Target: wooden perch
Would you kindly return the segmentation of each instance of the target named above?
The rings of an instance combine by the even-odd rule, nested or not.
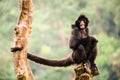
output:
[[[21,12],[19,17],[17,25],[14,30],[14,46],[12,47],[18,47],[23,49],[20,51],[18,51],[14,52],[13,56],[13,60],[15,72],[18,80],[34,80],[33,75],[28,62],[27,59],[28,42],[29,34],[30,36],[32,22],[33,12],[33,7],[32,0],[19,0],[20,4],[20,8]]]
[[[74,70],[75,72],[75,79],[73,80],[90,80],[94,77],[93,76],[90,69],[90,63],[88,62],[84,63],[85,64],[81,63],[81,64],[75,66]]]

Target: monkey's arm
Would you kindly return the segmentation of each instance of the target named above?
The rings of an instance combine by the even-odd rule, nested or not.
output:
[[[86,28],[85,31],[87,32],[87,36],[90,36],[89,29],[90,28]]]
[[[50,59],[52,60],[44,58],[36,56],[32,54],[28,53],[27,56],[27,58],[37,63],[50,66],[57,67],[64,67],[69,66],[75,63],[73,61],[71,57],[71,56],[66,57],[66,58],[59,60],[54,60]]]
[[[80,44],[79,33],[79,29],[75,27],[75,28],[72,29],[69,42],[69,47],[74,50],[77,48],[78,48],[79,44]]]

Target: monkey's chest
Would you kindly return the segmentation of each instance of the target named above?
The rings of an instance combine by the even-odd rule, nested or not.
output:
[[[89,37],[88,36],[87,32],[85,30],[81,30],[79,33],[79,37],[82,39]]]
[[[89,37],[85,38],[81,40],[81,44],[83,45],[86,52],[88,53],[92,51],[93,46],[91,45],[93,45],[90,39],[88,38]]]

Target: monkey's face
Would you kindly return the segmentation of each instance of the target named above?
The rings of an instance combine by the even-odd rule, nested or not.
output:
[[[82,19],[82,21],[80,21],[79,25],[80,29],[84,29],[85,27],[85,23]]]

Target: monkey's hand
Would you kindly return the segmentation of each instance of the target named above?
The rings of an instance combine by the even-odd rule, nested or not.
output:
[[[75,49],[78,47],[79,43],[79,29],[75,27],[73,28],[72,29],[71,34],[69,42],[69,47],[74,50]]]
[[[13,47],[15,48],[11,48],[11,52],[21,51],[23,48],[21,47]]]
[[[78,36],[79,34],[79,29],[76,27],[72,29],[72,35],[74,36]]]

